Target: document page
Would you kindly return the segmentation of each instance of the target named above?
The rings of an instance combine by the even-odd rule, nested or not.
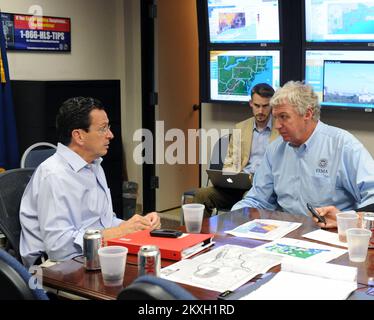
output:
[[[346,242],[343,242],[339,241],[338,233],[331,232],[324,230],[320,229],[304,234],[303,237],[310,239],[335,245],[340,246],[347,248],[348,246]]]
[[[351,292],[357,289],[357,268],[332,264],[300,261],[293,264],[289,262],[282,264],[281,271],[274,276],[271,280],[247,295],[241,298],[241,300],[342,300],[347,298]]]
[[[324,245],[302,240],[289,238],[282,238],[277,240],[276,240],[257,247],[254,249],[262,252],[271,253],[277,255],[279,255],[286,259],[301,259],[306,261],[327,262],[332,260],[338,257],[347,252],[347,250]]]
[[[292,222],[276,220],[266,219],[256,219],[245,223],[239,226],[232,230],[225,231],[225,232],[238,237],[243,237],[255,239],[266,240],[274,240],[282,237],[301,226],[301,223]]]
[[[282,257],[276,256],[271,254],[258,252],[256,250],[240,246],[232,245],[225,245],[191,259],[182,260],[161,270],[161,277],[173,281],[210,290],[221,292],[228,290],[233,291],[257,275],[264,273],[274,266],[280,264]]]

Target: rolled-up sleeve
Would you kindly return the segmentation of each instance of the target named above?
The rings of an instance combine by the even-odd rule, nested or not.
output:
[[[241,200],[234,205],[231,210],[235,210],[247,207],[260,209],[275,210],[278,208],[276,197],[274,190],[274,178],[272,173],[271,168],[269,157],[269,152],[267,151],[264,156],[264,159],[256,171],[254,178],[252,187],[242,200]]]

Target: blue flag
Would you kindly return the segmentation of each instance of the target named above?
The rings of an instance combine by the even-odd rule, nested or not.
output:
[[[5,39],[3,31],[3,26],[0,19],[0,45],[1,49],[0,54],[0,172],[6,169],[10,169],[19,167],[19,157],[16,125],[13,107],[13,102],[11,88],[6,50]]]

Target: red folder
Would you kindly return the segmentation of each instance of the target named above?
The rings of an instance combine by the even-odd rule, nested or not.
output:
[[[144,230],[137,232],[115,239],[111,239],[107,241],[108,245],[115,245],[126,246],[128,249],[128,253],[133,254],[137,254],[141,246],[146,245],[155,245],[160,248],[161,258],[173,260],[180,260],[188,257],[200,251],[213,244],[212,239],[214,235],[212,234],[193,234],[185,233],[180,237],[176,238],[154,237],[150,236],[150,230]]]

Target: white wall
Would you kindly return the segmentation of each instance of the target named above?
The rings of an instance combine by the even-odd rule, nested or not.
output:
[[[122,139],[126,152],[126,161],[129,179],[141,183],[141,167],[134,164],[132,158],[132,150],[133,146],[132,137],[133,131],[141,125],[140,38],[140,13],[138,0],[0,0],[1,11],[13,13],[34,14],[28,11],[32,5],[40,5],[43,11],[43,15],[50,16],[67,17],[71,18],[71,32],[72,48],[71,53],[8,51],[8,57],[11,80],[78,80],[119,79],[121,84]]]

